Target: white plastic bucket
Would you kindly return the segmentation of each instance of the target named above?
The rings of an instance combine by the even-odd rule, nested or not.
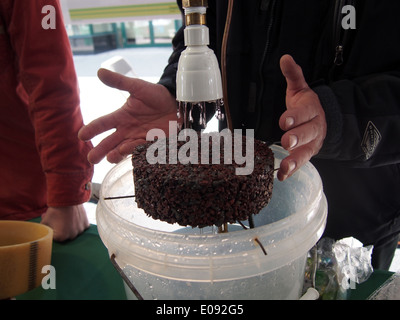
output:
[[[304,278],[304,269],[308,252],[320,238],[325,227],[327,212],[327,205],[320,177],[315,168],[309,162],[288,180],[281,182],[275,179],[272,199],[267,207],[254,217],[255,228],[245,230],[239,225],[229,225],[229,233],[214,233],[212,228],[199,229],[170,224],[152,219],[137,207],[134,198],[107,200],[103,197],[114,197],[134,194],[134,189],[131,160],[127,159],[114,167],[105,177],[100,193],[100,200],[97,207],[97,223],[100,236],[111,255],[115,255],[116,261],[127,277],[144,299],[298,299],[301,294]],[[281,147],[272,146],[275,156],[275,168],[286,153]],[[135,299],[130,289],[126,287],[127,297]],[[266,256],[255,238],[259,241],[267,252]]]

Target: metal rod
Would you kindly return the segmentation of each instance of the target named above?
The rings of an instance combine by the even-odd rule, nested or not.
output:
[[[260,240],[256,237],[255,239],[254,237],[254,241],[259,245],[262,250],[265,256],[267,253],[263,245]],[[254,228],[254,223],[252,215],[251,215],[248,220],[250,225],[250,228]],[[241,221],[237,221],[243,228],[243,229],[247,230],[248,229]]]
[[[261,248],[265,256],[266,254],[267,256],[267,253],[265,249],[260,240],[256,237],[254,240]]]
[[[130,281],[123,271],[119,266],[115,259],[115,254],[112,254],[110,258],[111,261],[113,265],[123,279],[126,284],[134,294],[138,300],[144,300],[143,298],[134,286]]]
[[[228,225],[229,224],[226,223],[222,224],[222,225],[218,227],[218,233],[227,233],[228,231]]]
[[[247,230],[248,228],[240,221],[237,222],[243,227],[243,229]]]
[[[251,214],[248,219],[250,228],[253,229],[255,227],[253,217]]]
[[[120,199],[133,198],[136,196],[134,195],[126,195],[128,196],[123,196],[109,197],[105,197],[104,200],[113,200]]]

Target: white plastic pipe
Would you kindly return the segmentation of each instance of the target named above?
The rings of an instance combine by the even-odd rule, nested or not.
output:
[[[317,300],[319,297],[319,292],[314,288],[310,287],[302,297],[300,297],[300,300]]]

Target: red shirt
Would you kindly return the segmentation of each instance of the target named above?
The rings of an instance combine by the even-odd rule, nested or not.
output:
[[[57,0],[0,0],[0,219],[29,219],[40,215],[50,206],[69,206],[86,202],[90,196],[90,183],[93,173],[93,167],[87,161],[87,154],[92,147],[91,143],[82,142],[77,138],[77,134],[83,123],[80,107],[78,84],[68,37],[66,33],[59,4]],[[46,5],[52,5],[56,10],[56,29],[43,29],[42,20],[48,23],[47,16],[48,12],[42,14],[42,8]]]

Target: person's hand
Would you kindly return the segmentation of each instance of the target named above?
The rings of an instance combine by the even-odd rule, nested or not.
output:
[[[49,207],[46,212],[42,216],[41,223],[47,225],[53,229],[53,240],[60,242],[68,240],[71,240],[75,238],[89,227],[89,223],[86,212],[82,204],[80,205],[71,206],[63,207]]]
[[[286,105],[287,109],[282,115],[279,122],[281,129],[287,132],[282,136],[281,143],[284,148],[289,151],[289,156],[282,160],[278,174],[278,179],[282,181],[289,177],[298,169],[318,153],[322,146],[326,135],[327,126],[324,112],[317,94],[309,87],[304,78],[301,67],[296,64],[292,57],[288,55],[284,55],[280,61],[281,70],[286,79],[287,84],[286,99]]]
[[[99,134],[114,128],[117,130],[102,141],[93,149],[88,153],[88,161],[94,164],[99,163],[106,155],[108,161],[112,163],[118,163],[126,156],[132,153],[135,147],[145,142],[147,133],[151,129],[157,128],[162,130],[168,135],[169,121],[177,121],[177,111],[176,100],[164,86],[129,77],[104,69],[100,69],[98,73],[100,80],[108,86],[129,92],[130,96],[122,107],[114,112],[94,120],[79,131],[78,136],[82,140],[87,141]]]

